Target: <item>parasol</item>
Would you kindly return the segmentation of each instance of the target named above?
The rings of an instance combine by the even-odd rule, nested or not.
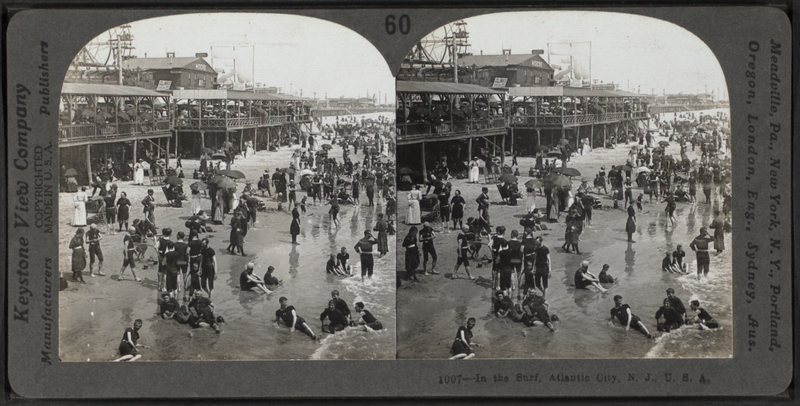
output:
[[[315,174],[315,172],[309,169],[304,169],[300,171],[300,176],[314,176]]]
[[[224,177],[222,177],[217,181],[215,183],[219,188],[224,189],[234,189],[236,188],[236,184],[232,179]]]
[[[537,147],[538,151],[549,152],[551,149],[551,147],[546,145],[540,145]]]
[[[183,184],[183,180],[174,175],[168,177],[164,180],[164,184],[175,186],[181,185]]]
[[[413,181],[410,176],[407,175],[403,175],[405,176],[402,176],[401,181],[404,182],[413,183]]]
[[[630,163],[626,163],[623,165],[619,166],[619,169],[624,171],[628,171],[632,170],[632,167]]]
[[[664,152],[664,148],[662,147],[657,147],[652,150],[652,151],[654,154],[657,153],[662,153]]]
[[[203,152],[206,153],[210,154],[214,154],[216,152],[212,149],[207,147],[203,149]]]
[[[225,141],[223,144],[223,148],[232,148],[233,146],[233,144],[229,141]]]
[[[545,178],[544,182],[546,188],[559,187],[566,189],[570,189],[572,185],[571,179],[565,176],[558,174],[553,174]]]
[[[245,179],[246,176],[243,172],[235,170],[224,170],[219,172],[219,174],[225,176],[236,179]]]
[[[652,171],[648,168],[644,166],[637,168],[637,174],[646,173],[648,173]]]
[[[560,158],[562,155],[561,151],[558,149],[554,149],[550,151],[547,154],[548,157],[553,157]]]
[[[67,169],[64,174],[65,177],[74,177],[78,175],[77,171],[75,169],[71,168],[69,169]]]
[[[576,177],[581,176],[581,172],[574,168],[565,168],[561,167],[563,168],[557,168],[552,171],[554,173],[560,173],[566,176],[570,176],[570,177],[574,176]]]
[[[410,175],[414,174],[414,172],[411,168],[407,167],[402,167],[404,168],[399,169],[397,173],[400,175]]]
[[[662,140],[661,142],[660,140],[658,144],[663,147],[667,147],[669,146],[669,142],[665,141]]]
[[[220,152],[216,152],[210,157],[213,159],[218,159],[223,160],[227,158],[226,155]]]
[[[292,167],[288,167],[288,168],[283,169],[284,173],[292,174],[296,173],[296,169]]]
[[[197,191],[206,190],[208,189],[208,185],[206,183],[198,181],[199,182],[195,182],[190,185],[190,189],[193,190]]]
[[[333,147],[329,144],[322,144],[321,147],[322,149],[331,150]]]
[[[500,176],[499,180],[504,183],[515,183],[518,181],[517,177],[511,174],[507,173],[504,173]]]
[[[86,109],[85,109],[81,112],[81,116],[86,117],[94,117],[96,116],[96,112],[94,109],[88,108]]]
[[[537,179],[531,179],[525,183],[526,188],[530,189],[542,187],[542,181]]]

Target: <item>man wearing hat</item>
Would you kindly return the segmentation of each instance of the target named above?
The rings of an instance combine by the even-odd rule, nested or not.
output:
[[[428,275],[427,268],[428,256],[430,255],[432,262],[431,274],[439,274],[435,270],[437,259],[437,255],[433,241],[436,236],[434,231],[429,222],[425,222],[419,233],[419,239],[422,244],[423,258],[423,271],[425,275]]]
[[[240,289],[243,291],[250,291],[256,289],[260,290],[265,293],[273,293],[268,289],[266,288],[263,280],[259,277],[253,273],[254,268],[255,264],[253,262],[249,262],[246,266],[246,269],[241,273],[240,278]]]
[[[701,275],[708,276],[710,261],[709,250],[709,242],[713,241],[713,238],[709,234],[706,227],[700,227],[700,235],[696,237],[689,245],[692,250],[696,252],[697,266],[697,274],[699,280]]]

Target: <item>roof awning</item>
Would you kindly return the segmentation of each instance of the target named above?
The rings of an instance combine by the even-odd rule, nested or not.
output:
[[[131,86],[100,84],[67,83],[63,83],[62,90],[62,94],[69,95],[89,95],[98,96],[145,97],[169,97],[169,94],[161,93],[152,90]]]
[[[278,95],[265,93],[256,93],[245,91],[240,91],[225,89],[185,89],[183,90],[175,90],[171,93],[175,99],[191,99],[214,100],[254,100],[277,101],[298,101],[302,99],[291,96]]]
[[[613,97],[617,98],[630,97],[646,97],[646,95],[637,94],[623,91],[614,91],[595,89],[579,88],[556,86],[549,86],[545,87],[513,87],[509,88],[509,95],[512,97],[532,96],[551,97],[565,96],[566,97]]]

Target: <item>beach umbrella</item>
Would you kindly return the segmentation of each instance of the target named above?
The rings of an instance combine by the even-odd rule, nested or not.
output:
[[[69,177],[74,177],[78,175],[78,174],[76,170],[72,168],[65,170],[64,176]]]
[[[499,180],[504,183],[515,183],[518,181],[517,177],[509,173],[504,173],[500,176]]]
[[[206,190],[208,189],[208,185],[206,183],[198,181],[199,182],[195,182],[189,186],[191,190],[199,191]]]
[[[220,188],[223,189],[234,189],[236,188],[236,184],[232,179],[224,177],[221,177],[221,179],[214,183]]]
[[[563,168],[557,168],[552,171],[555,173],[560,173],[566,176],[570,176],[570,177],[574,176],[576,177],[581,176],[581,172],[574,168],[565,168],[561,167]]]
[[[174,175],[168,177],[164,180],[164,184],[170,185],[172,186],[181,185],[183,184],[183,180]]]
[[[542,181],[541,181],[537,179],[530,179],[532,180],[528,180],[525,184],[526,188],[528,188],[530,189],[542,187]]]
[[[221,175],[236,179],[245,179],[246,176],[243,172],[235,170],[225,170],[218,173]]]
[[[300,176],[314,176],[315,174],[315,172],[309,169],[304,169],[300,171]]]
[[[664,140],[660,141],[659,142],[658,144],[663,147],[668,147],[669,145],[670,144],[666,141],[662,141]]]

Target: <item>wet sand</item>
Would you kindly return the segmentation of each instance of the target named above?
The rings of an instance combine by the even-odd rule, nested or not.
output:
[[[103,224],[99,228],[103,233],[102,248],[105,255],[104,277],[89,278],[88,264],[84,274],[87,284],[73,283],[59,295],[59,347],[61,361],[108,361],[118,357],[117,347],[124,331],[138,317],[144,320],[140,342],[150,347],[142,350],[144,361],[169,360],[366,359],[387,359],[395,357],[394,243],[390,237],[390,254],[375,260],[375,276],[363,284],[360,277],[331,276],[325,273],[325,264],[329,254],[347,246],[354,274],[359,272],[359,257],[352,248],[365,230],[374,228],[377,212],[383,210],[382,204],[374,208],[367,207],[365,198],[361,207],[343,205],[340,214],[341,228],[333,227],[328,217],[329,206],[309,206],[307,214],[303,215],[298,245],[292,245],[289,230],[291,215],[285,203],[279,212],[275,198],[258,196],[267,203],[267,212],[258,212],[256,228],[248,230],[244,247],[247,256],[231,255],[225,251],[229,241],[230,214],[223,225],[212,225],[213,232],[207,234],[217,255],[217,278],[212,295],[216,315],[226,318],[219,335],[207,327],[196,329],[157,317],[157,277],[154,248],[149,246],[146,257],[152,260],[146,270],[137,262],[136,273],[144,282],[133,282],[129,269],[125,271],[126,280],[119,281],[118,276],[122,258],[122,233],[107,235]],[[316,333],[320,333],[319,316],[336,288],[352,309],[359,300],[383,323],[384,331],[365,332],[353,327],[315,342],[300,332],[291,333],[288,328],[275,322],[275,312],[279,307],[278,298],[285,295]],[[134,186],[129,182],[117,182],[120,191],[125,191],[132,203],[130,219],[143,218],[140,202],[149,188],[155,189],[157,228],[172,227],[174,242],[177,231],[187,232],[183,223],[190,215],[190,202],[185,200],[182,208],[168,207],[159,186]],[[278,152],[259,151],[255,156],[235,160],[232,169],[243,171],[254,184],[266,168],[288,167],[294,148],[284,147]],[[61,274],[69,279],[71,251],[67,248],[76,228],[71,227],[74,193],[62,193],[59,197],[59,263]],[[255,274],[262,276],[270,265],[275,267],[274,275],[285,282],[270,295],[239,290],[239,277],[248,261],[256,262]],[[184,190],[188,192],[193,170],[199,167],[198,160],[183,160]],[[210,199],[202,198],[202,209],[210,214]],[[341,159],[341,149],[336,145],[330,155]],[[298,189],[298,202],[306,194]],[[244,183],[240,181],[238,191],[242,190]]]
[[[557,314],[562,321],[555,324],[556,332],[551,334],[545,327],[530,327],[491,315],[491,264],[484,261],[479,269],[471,260],[470,272],[479,279],[474,282],[467,279],[463,268],[459,270],[460,279],[450,279],[456,260],[456,230],[442,232],[441,223],[435,223],[439,275],[419,276],[422,282],[404,281],[398,292],[398,358],[442,359],[451,356],[450,348],[459,326],[465,325],[468,317],[477,318],[473,341],[487,346],[476,350],[477,358],[567,358],[730,357],[732,353],[730,250],[711,259],[711,278],[698,283],[695,276],[678,276],[661,271],[661,261],[667,248],[672,252],[677,244],[683,244],[691,274],[695,272],[694,255],[688,246],[701,227],[709,224],[712,219],[712,210],[722,203],[714,194],[714,205],[679,203],[675,214],[678,220],[677,227],[669,226],[664,210],[666,203],[645,203],[642,212],[637,215],[637,231],[632,244],[627,243],[625,210],[611,208],[613,203],[608,195],[592,193],[604,204],[602,209],[594,210],[592,225],[584,229],[580,243],[581,255],[565,253],[561,246],[564,242],[564,221],[566,213],[562,213],[558,223],[547,223],[548,231],[538,232],[551,252],[552,273],[547,294],[551,314]],[[657,333],[654,316],[668,287],[673,287],[688,309],[690,299],[697,299],[723,326],[716,331],[699,331],[697,326],[685,327],[669,334]],[[453,190],[459,189],[467,202],[464,219],[477,216],[476,198],[482,186],[489,186],[491,226],[506,225],[506,238],[510,239],[510,230],[524,230],[518,223],[525,211],[524,196],[516,207],[496,203],[501,201],[496,185],[468,184],[465,180],[451,179]],[[593,178],[603,164],[608,172],[612,164],[624,164],[631,146],[622,144],[615,149],[599,149],[572,157],[567,166],[579,169],[584,177]],[[609,323],[609,312],[613,305],[613,295],[621,294],[651,332],[661,336],[656,340],[647,340],[640,333]],[[620,280],[605,293],[574,288],[574,274],[582,260],[590,261],[590,271],[598,275],[604,263],[610,265],[609,274]],[[404,222],[407,215],[406,192],[398,192],[398,272],[405,277],[402,241],[409,228]],[[528,169],[534,166],[534,158],[518,158],[521,185],[528,180]],[[535,204],[543,212],[546,207],[545,197],[538,195]],[[668,154],[679,155],[679,147],[673,143],[667,150]],[[492,256],[484,243],[480,256]],[[730,248],[730,233],[726,237],[726,246]],[[634,187],[635,198],[642,190]],[[577,189],[580,181],[574,181],[573,190]],[[702,190],[698,190],[698,199],[703,199]]]

